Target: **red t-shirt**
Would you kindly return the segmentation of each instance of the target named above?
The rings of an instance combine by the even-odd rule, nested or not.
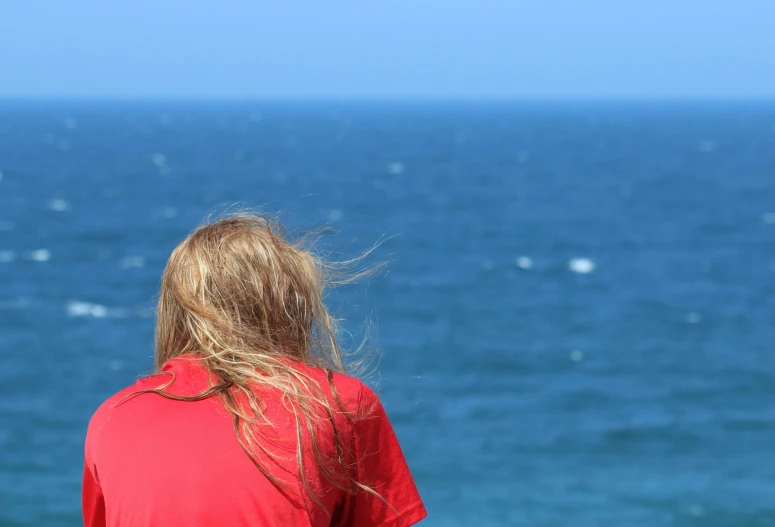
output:
[[[240,445],[230,416],[216,396],[194,402],[170,400],[154,393],[135,395],[118,404],[125,396],[139,390],[159,387],[170,380],[170,375],[162,374],[143,379],[110,398],[97,409],[90,423],[85,444],[85,465],[82,499],[85,526],[125,527],[182,526],[188,527],[307,526],[337,525],[359,527],[409,527],[427,515],[389,420],[377,396],[360,381],[335,373],[333,383],[343,407],[368,417],[350,420],[340,413],[334,415],[340,442],[355,461],[353,476],[380,493],[387,503],[360,489],[355,495],[337,489],[320,473],[313,454],[305,448],[304,463],[308,481],[324,508],[305,498],[303,503],[278,490],[255,466]],[[179,395],[196,395],[210,387],[209,374],[194,356],[186,355],[167,362],[162,371],[175,373],[175,382],[165,391]],[[268,450],[294,439],[297,430],[292,415],[277,396],[262,395],[272,427]],[[293,454],[262,460],[272,475],[297,486],[296,496],[308,496],[301,488]],[[317,381],[328,397],[332,397],[324,371],[299,364],[297,368]],[[329,454],[336,453],[332,429],[328,434],[317,433],[320,449]]]

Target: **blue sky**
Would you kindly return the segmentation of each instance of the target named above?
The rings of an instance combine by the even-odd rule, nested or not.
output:
[[[285,1],[235,0],[0,0],[0,96],[61,97],[166,97],[509,98],[556,98],[775,97],[775,0],[531,0],[393,0],[389,1],[349,0]]]

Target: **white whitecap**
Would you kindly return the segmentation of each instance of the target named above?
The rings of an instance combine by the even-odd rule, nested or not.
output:
[[[517,267],[521,269],[526,270],[531,269],[533,265],[533,263],[532,259],[526,256],[521,256],[517,258],[516,263]]]
[[[145,266],[146,261],[144,257],[140,256],[130,256],[122,259],[119,264],[121,268],[125,269],[134,268],[141,268]]]
[[[583,355],[584,355],[582,350],[575,349],[570,352],[570,359],[575,362],[579,362],[579,361],[583,360]]]
[[[108,316],[108,309],[103,305],[92,303],[73,300],[69,302],[66,307],[66,310],[69,317],[85,317],[90,316],[96,318],[104,318]]]
[[[405,169],[405,165],[400,162],[390,162],[387,167],[387,173],[394,175],[398,175],[404,173]]]
[[[596,265],[591,259],[585,258],[573,258],[568,261],[568,267],[570,271],[581,274],[588,274],[594,272]]]
[[[41,262],[45,262],[51,259],[51,252],[47,249],[37,249],[29,253],[29,258],[34,261]]]
[[[53,211],[63,212],[69,209],[69,203],[63,199],[53,199],[48,201],[48,208]]]
[[[13,251],[7,250],[2,250],[4,251],[0,251],[0,263],[5,263],[13,261],[15,256]]]

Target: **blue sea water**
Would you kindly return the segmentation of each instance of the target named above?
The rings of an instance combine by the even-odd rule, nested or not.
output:
[[[374,345],[382,356],[376,383],[427,505],[427,526],[775,526],[775,103],[505,103],[57,102],[7,101],[0,106],[0,526],[78,526],[83,437],[90,415],[103,399],[151,369],[154,300],[162,268],[172,248],[211,211],[233,202],[280,212],[291,233],[331,224],[340,233],[324,238],[322,247],[346,258],[383,239],[372,261],[388,260],[387,273],[329,295],[356,344],[368,317],[376,324]]]

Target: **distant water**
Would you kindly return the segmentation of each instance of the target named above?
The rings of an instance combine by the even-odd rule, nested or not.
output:
[[[83,437],[90,414],[103,399],[151,368],[154,299],[164,261],[175,244],[215,206],[235,202],[282,211],[291,231],[332,224],[341,234],[325,239],[326,248],[350,256],[384,236],[377,258],[391,261],[387,275],[330,296],[357,341],[363,319],[370,315],[379,328],[375,342],[383,354],[378,385],[429,510],[428,526],[773,526],[775,517],[775,104],[507,104],[62,103],[4,102],[0,110],[0,526],[78,526]]]

